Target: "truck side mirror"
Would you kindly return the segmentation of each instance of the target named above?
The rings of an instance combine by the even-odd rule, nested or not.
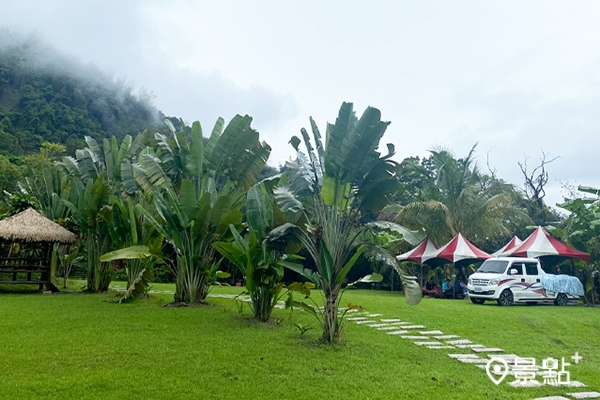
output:
[[[514,269],[510,269],[510,275],[516,275],[518,274],[518,270],[513,268]]]

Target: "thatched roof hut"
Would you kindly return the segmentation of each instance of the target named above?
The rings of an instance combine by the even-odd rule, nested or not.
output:
[[[40,242],[50,242],[73,243],[76,239],[76,235],[54,222],[48,219],[33,209],[30,208],[26,210],[0,221],[0,240],[11,241]]]

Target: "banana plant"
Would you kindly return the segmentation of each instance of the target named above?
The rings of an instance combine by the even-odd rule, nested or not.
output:
[[[148,287],[153,275],[153,264],[161,261],[161,251],[163,238],[154,227],[147,223],[143,223],[138,212],[136,212],[134,202],[131,197],[123,198],[112,195],[109,201],[110,206],[105,207],[100,214],[100,218],[106,225],[107,231],[111,238],[111,252],[100,256],[100,262],[118,261],[126,270],[128,291],[134,283],[140,287]]]
[[[260,142],[258,132],[251,128],[252,117],[236,115],[225,127],[223,119],[218,119],[209,138],[205,141],[200,123],[195,121],[190,129],[184,126],[183,131],[177,132],[171,124],[167,123],[172,129],[172,139],[156,133],[157,151],[147,148],[141,152],[137,162],[132,166],[135,180],[152,199],[153,209],[147,209],[138,204],[136,208],[155,228],[175,250],[176,258],[173,268],[176,276],[175,302],[192,303],[204,302],[211,282],[215,279],[221,258],[216,252],[212,244],[225,238],[230,232],[229,225],[238,226],[242,221],[241,207],[248,189],[256,182],[267,161],[271,148],[264,142]]]
[[[107,290],[114,275],[114,269],[107,263],[100,262],[99,256],[111,248],[111,238],[107,231],[107,225],[102,220],[101,215],[110,205],[111,190],[102,174],[97,177],[88,179],[82,191],[75,180],[71,180],[70,200],[63,200],[69,209],[73,219],[79,227],[85,238],[85,243],[87,267],[87,281],[86,290],[90,292],[103,292]]]
[[[174,268],[176,279],[175,303],[197,303],[204,302],[208,293],[209,286],[216,277],[218,270],[219,262],[212,244],[221,238],[228,232],[230,224],[239,225],[242,221],[242,215],[240,209],[233,206],[233,201],[230,195],[220,195],[212,202],[213,193],[206,192],[198,196],[192,180],[183,179],[178,194],[172,186],[167,185],[163,188],[155,188],[154,205],[159,217],[155,216],[139,204],[135,207],[155,229],[172,245],[176,252],[176,258]]]
[[[284,248],[278,248],[265,240],[269,231],[276,226],[278,214],[273,199],[266,190],[265,184],[257,184],[250,189],[247,195],[245,205],[247,224],[247,232],[243,238],[235,226],[230,225],[230,230],[233,240],[229,242],[214,242],[213,247],[239,269],[245,278],[245,285],[251,300],[251,307],[254,317],[262,321],[268,321],[274,307],[279,299],[283,286],[280,282],[283,277],[284,265],[299,257],[286,254]],[[280,218],[278,222],[284,222]],[[289,250],[292,246],[286,246]]]
[[[363,223],[364,213],[376,213],[384,207],[399,186],[395,173],[397,164],[390,159],[394,154],[394,146],[388,143],[386,156],[378,151],[379,143],[390,122],[381,121],[380,111],[369,106],[358,120],[351,103],[343,103],[335,123],[327,125],[325,144],[314,120],[310,118],[314,146],[306,129],[301,130],[302,140],[294,135],[290,142],[296,151],[296,160],[287,164],[287,170],[274,192],[274,197],[280,210],[287,213],[304,214],[305,225],[287,223],[271,231],[270,236],[276,238],[288,235],[297,238],[308,252],[316,267],[316,271],[302,270],[317,282],[324,295],[323,328],[322,340],[328,343],[339,341],[339,330],[338,311],[342,287],[348,274],[360,256],[375,245],[364,242],[364,232],[369,229],[402,229],[395,224]],[[414,277],[409,277],[396,266],[405,287],[413,288],[416,284]],[[410,290],[405,292],[409,304],[419,303],[421,291]],[[306,155],[299,147],[303,141],[306,149]],[[423,237],[415,233],[413,239]],[[404,238],[411,241],[410,235]]]

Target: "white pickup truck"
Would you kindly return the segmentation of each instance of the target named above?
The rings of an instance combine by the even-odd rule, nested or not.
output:
[[[544,272],[541,267],[539,260],[527,258],[500,257],[486,260],[475,273],[469,277],[467,286],[470,299],[474,304],[482,304],[487,300],[496,300],[499,306],[508,306],[516,302],[531,304],[552,302],[557,305],[563,306],[578,299],[583,293],[582,285],[577,278],[564,275],[551,275]],[[549,289],[560,290],[553,291]],[[556,284],[557,280],[560,284]]]

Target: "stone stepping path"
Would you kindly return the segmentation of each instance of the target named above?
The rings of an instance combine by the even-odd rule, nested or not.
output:
[[[454,349],[458,348],[472,351],[476,354],[470,353],[456,353],[448,354],[449,357],[466,364],[472,364],[485,371],[489,358],[479,358],[478,354],[485,354],[490,358],[502,358],[511,366],[520,357],[514,354],[497,354],[504,353],[504,349],[487,347],[481,344],[475,344],[467,339],[460,339],[458,335],[447,335],[438,330],[419,331],[419,335],[406,335],[411,330],[426,329],[425,325],[415,325],[397,318],[380,318],[379,322],[369,318],[381,317],[382,315],[354,309],[340,308],[340,316],[351,313],[352,317],[346,319],[360,325],[365,324],[370,327],[390,335],[395,335],[407,340],[412,340],[415,345],[433,350],[442,349]],[[565,393],[570,397],[558,396],[541,397],[532,400],[562,400],[585,399],[600,399],[600,392],[589,391],[581,392]],[[242,296],[226,294],[209,294],[208,297],[235,299],[246,302],[250,301],[249,296]],[[542,382],[530,381],[525,384],[521,382],[508,382],[515,387],[534,387],[541,386]],[[584,383],[577,381],[570,381],[569,387],[587,387]],[[173,291],[152,291],[148,293],[167,294],[173,294]],[[110,285],[112,289],[124,292],[125,288]],[[275,306],[280,309],[285,305],[282,301]],[[425,341],[431,337],[441,341]],[[508,371],[508,375],[514,375],[514,371]],[[543,371],[537,371],[535,375],[541,375]]]

